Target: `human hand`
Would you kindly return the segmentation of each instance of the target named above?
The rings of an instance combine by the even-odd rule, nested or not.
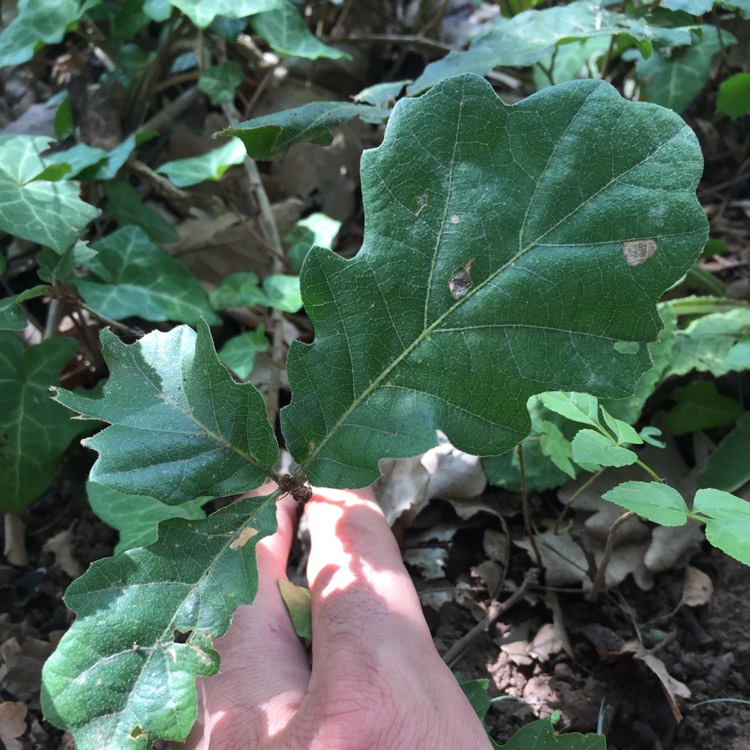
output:
[[[276,582],[285,575],[297,506],[290,496],[280,499],[277,507],[278,531],[256,545],[260,586],[253,605],[239,607],[227,634],[214,643],[222,659],[219,675],[198,679],[199,716],[185,746],[191,750],[460,750],[490,748],[489,740],[456,680],[435,649],[415,590],[403,564],[398,546],[370,490],[349,491],[317,490],[306,506],[312,543],[307,571],[312,603],[312,670],[305,649],[296,637]]]

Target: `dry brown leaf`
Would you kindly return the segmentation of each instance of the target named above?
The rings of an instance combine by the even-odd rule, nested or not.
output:
[[[638,641],[633,640],[625,643],[622,648],[620,653],[630,655],[635,659],[643,662],[658,678],[668,703],[676,720],[681,721],[683,717],[677,699],[679,697],[687,699],[693,694],[686,685],[670,675],[665,665],[661,659],[651,652],[646,650]]]
[[[0,745],[4,746],[6,750],[22,750],[22,745],[17,738],[24,734],[27,728],[26,717],[28,709],[24,702],[17,702],[7,701],[0,704]]]
[[[483,492],[486,482],[479,459],[456,449],[442,436],[440,444],[420,456],[404,459],[382,461],[380,466],[382,474],[374,488],[377,499],[391,525],[400,518],[404,526],[409,527],[411,522],[427,505],[430,499],[438,498],[451,502],[460,518],[466,520],[460,501],[475,497]]]
[[[562,534],[555,534],[550,530],[536,536],[536,541],[545,571],[545,580],[548,586],[566,586],[582,582],[584,590],[591,588],[592,582],[588,574],[588,562],[584,552],[568,533]],[[528,539],[513,540],[517,546],[526,550],[532,558],[531,545]]]
[[[713,595],[713,584],[711,579],[707,574],[691,565],[688,565],[685,571],[685,580],[682,598],[682,604],[691,607],[704,606],[711,602]]]
[[[53,554],[57,564],[66,574],[72,578],[76,578],[82,575],[84,571],[84,567],[74,555],[72,547],[73,535],[71,530],[67,529],[60,532],[46,541],[43,547],[44,550]]]

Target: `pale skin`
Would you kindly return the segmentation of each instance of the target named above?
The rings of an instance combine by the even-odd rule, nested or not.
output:
[[[311,536],[311,549],[307,572],[311,592],[313,626],[312,663],[293,629],[277,587],[277,580],[285,576],[297,510],[293,499],[286,497],[278,501],[278,532],[257,544],[260,587],[253,605],[240,607],[226,635],[214,643],[222,659],[219,675],[198,679],[199,716],[185,746],[190,750],[483,750],[491,743],[452,674],[435,649],[415,590],[401,559],[399,548],[370,491],[317,490],[306,508]]]

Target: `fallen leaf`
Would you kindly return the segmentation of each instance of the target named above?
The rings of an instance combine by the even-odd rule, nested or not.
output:
[[[690,607],[704,606],[711,602],[713,595],[713,584],[711,579],[707,574],[691,565],[688,565],[685,571],[685,583],[681,603]]]
[[[27,724],[25,720],[27,713],[27,705],[22,702],[17,702],[7,701],[0,704],[0,745],[4,746],[5,750],[22,750],[22,745],[17,738],[24,734],[27,728]]]
[[[677,722],[681,721],[683,717],[677,699],[679,697],[687,699],[693,694],[686,685],[670,675],[663,661],[651,652],[646,650],[639,642],[634,640],[624,643],[621,653],[630,654],[633,658],[643,662],[658,678],[668,703]]]
[[[73,535],[71,530],[67,529],[60,532],[47,540],[43,546],[44,550],[53,554],[57,564],[67,575],[74,579],[82,575],[84,571],[84,567],[74,555],[72,545]]]

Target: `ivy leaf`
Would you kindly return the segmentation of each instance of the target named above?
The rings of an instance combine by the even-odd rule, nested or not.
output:
[[[10,234],[48,247],[61,254],[77,240],[85,227],[99,215],[99,210],[80,200],[78,187],[71,182],[36,179],[44,172],[46,165],[39,154],[48,148],[49,138],[22,135],[0,136],[0,229]]]
[[[212,648],[212,639],[225,634],[236,606],[252,603],[258,584],[254,547],[258,541],[276,530],[274,495],[242,500],[197,523],[174,519],[160,524],[158,541],[150,547],[137,549],[97,562],[69,587],[64,600],[78,617],[44,667],[42,703],[46,719],[73,732],[78,750],[99,750],[105,747],[126,747],[145,750],[157,739],[184,740],[196,717],[195,676],[215,674],[219,668],[219,656]],[[191,633],[184,643],[177,642],[180,634]]]
[[[407,88],[407,94],[413,95],[423,91],[449,76],[466,73],[483,75],[496,66],[530,66],[551,55],[558,45],[578,40],[622,34],[635,40],[644,56],[649,56],[653,47],[688,45],[694,41],[692,32],[698,26],[690,16],[671,14],[670,22],[680,24],[673,27],[660,24],[647,15],[629,14],[606,9],[588,0],[581,0],[564,6],[522,12],[510,19],[500,17],[490,29],[474,38],[466,51],[454,51],[427,66],[421,76]]]
[[[528,398],[535,393],[557,389],[585,391],[599,397],[627,397],[650,362],[645,342],[655,340],[661,322],[654,303],[693,264],[707,236],[706,218],[693,193],[701,171],[700,150],[692,132],[675,113],[650,105],[626,102],[606,83],[579,80],[540,92],[511,107],[500,101],[488,83],[472,75],[446,80],[422,98],[401,100],[395,107],[382,145],[362,157],[363,196],[367,215],[364,247],[350,262],[321,247],[309,252],[301,273],[303,301],[317,333],[312,346],[294,342],[287,362],[293,402],[282,411],[282,427],[291,453],[315,485],[345,487],[365,486],[378,478],[378,459],[419,454],[436,444],[435,429],[442,429],[457,448],[478,455],[501,454],[529,434]]]
[[[211,308],[203,288],[187,269],[170,255],[154,245],[142,229],[136,226],[125,226],[91,246],[98,253],[84,263],[94,277],[76,279],[74,284],[87,304],[109,318],[118,319],[135,316],[154,321],[172,320],[195,324],[203,318],[214,324],[220,321]]]
[[[53,44],[61,42],[69,26],[79,20],[82,10],[79,0],[19,0],[17,15],[0,36],[0,67],[18,65],[32,59],[37,48],[42,44]]]
[[[256,354],[267,351],[269,347],[269,342],[265,335],[264,325],[260,325],[256,330],[245,332],[231,338],[226,342],[218,353],[218,357],[223,364],[236,374],[240,380],[246,380],[254,368]]]
[[[54,165],[69,165],[69,171],[64,175],[65,179],[72,179],[78,176],[83,170],[103,164],[108,158],[109,154],[106,150],[92,147],[84,143],[80,143],[68,149],[49,154],[43,156],[44,163],[49,166]]]
[[[124,345],[106,328],[101,336],[103,354],[111,372],[101,399],[92,399],[61,389],[57,393],[57,401],[87,417],[106,421],[111,425],[84,443],[100,453],[89,479],[126,493],[150,496],[170,505],[179,505],[203,496],[215,497],[247,491],[262,484],[278,459],[278,449],[260,394],[253,386],[236,384],[216,357],[207,323],[200,322],[197,334],[187,326],[178,326],[167,333],[153,332],[129,346]]]
[[[186,158],[168,162],[160,166],[156,171],[167,176],[174,185],[181,188],[195,185],[206,180],[218,181],[230,166],[242,163],[246,157],[244,145],[240,139],[234,138],[227,143],[200,156]]]
[[[384,122],[390,115],[390,110],[384,109],[366,104],[358,104],[347,102],[323,102],[310,103],[294,108],[246,121],[221,132],[220,135],[236,136],[242,140],[248,153],[252,158],[261,160],[270,159],[281,154],[296,143],[308,141],[320,145],[329,145],[332,141],[330,130],[356,117],[370,123]]]
[[[602,495],[604,499],[632,511],[653,522],[665,526],[681,526],[686,523],[688,510],[684,500],[678,491],[667,485],[657,482],[625,481]]]
[[[202,71],[197,86],[207,95],[214,106],[220,106],[231,103],[234,99],[236,89],[244,79],[244,74],[237,64],[231,61],[226,61],[221,65],[209,67]]]
[[[288,4],[288,0],[169,0],[170,4],[182,12],[198,27],[202,29],[210,25],[218,15],[233,19],[242,18],[255,14],[283,8]]]
[[[342,51],[321,42],[315,35],[311,33],[296,7],[288,4],[278,10],[257,14],[251,18],[250,23],[258,34],[279,54],[300,57],[314,60],[319,58],[340,59],[352,59],[349,55]]]
[[[145,204],[140,194],[130,184],[121,180],[113,179],[103,182],[102,187],[107,200],[107,211],[117,222],[122,227],[129,225],[138,225],[154,243],[168,243],[175,242],[180,238],[174,226],[167,221],[162,214]]]
[[[75,436],[91,428],[80,422],[71,421],[69,412],[51,400],[48,387],[58,384],[60,372],[76,350],[76,341],[65,337],[53,338],[25,349],[18,337],[6,332],[0,332],[0,484],[2,491],[0,498],[0,511],[14,513],[19,512],[43,493],[51,482],[59,459]]]
[[[679,113],[683,112],[701,91],[709,79],[713,57],[724,48],[738,43],[736,37],[726,30],[722,30],[720,39],[716,26],[711,25],[701,25],[702,38],[690,47],[671,48],[668,55],[657,52],[645,59],[641,56],[636,63],[636,74],[641,87],[642,99],[670,108]]]

